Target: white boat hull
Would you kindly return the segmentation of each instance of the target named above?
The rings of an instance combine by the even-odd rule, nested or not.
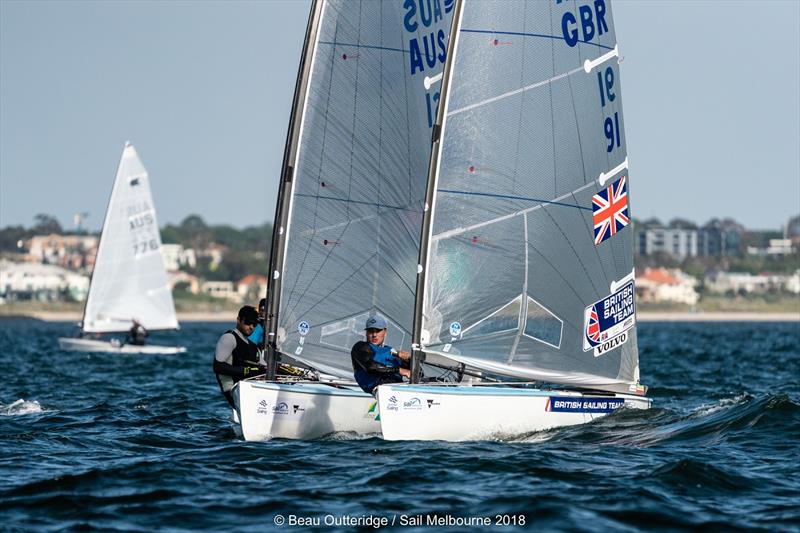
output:
[[[59,345],[62,350],[92,353],[138,354],[176,354],[186,352],[186,348],[181,346],[143,345],[122,344],[120,342],[78,338],[58,338]]]
[[[345,432],[361,435],[380,434],[380,425],[376,400],[356,386],[333,385],[325,382],[270,382],[254,379],[241,381],[234,386],[233,395],[243,438],[248,441],[261,441],[273,438],[300,439],[316,439],[332,433]]]
[[[584,393],[575,391],[560,391],[494,386],[456,386],[410,385],[380,385],[377,396],[379,404],[382,434],[385,440],[433,440],[458,441],[507,439],[558,427],[582,424],[607,415],[623,405],[627,408],[649,409],[651,400],[636,395]]]

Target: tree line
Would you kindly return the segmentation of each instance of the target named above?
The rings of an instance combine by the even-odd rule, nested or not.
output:
[[[229,225],[208,225],[200,215],[193,214],[188,216],[178,224],[168,224],[161,229],[162,243],[179,244],[192,249],[199,253],[213,243],[227,247],[222,263],[213,266],[209,257],[197,257],[197,267],[185,271],[205,279],[222,281],[237,280],[249,274],[260,274],[265,275],[267,271],[272,234],[272,223],[266,223],[238,229]],[[56,218],[47,214],[36,214],[33,225],[27,228],[21,225],[11,226],[0,229],[0,252],[19,253],[18,243],[37,235],[57,234],[62,235],[77,235],[77,231],[65,231]],[[79,234],[99,235],[99,232],[84,232]]]

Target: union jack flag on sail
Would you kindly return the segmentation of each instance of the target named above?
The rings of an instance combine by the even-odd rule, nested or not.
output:
[[[629,224],[628,204],[626,176],[622,176],[621,178],[592,197],[592,204],[595,244],[598,245],[612,236]]]
[[[589,312],[586,328],[586,336],[590,346],[595,346],[600,343],[600,337],[601,329],[598,318],[597,310],[596,306],[592,306]]]

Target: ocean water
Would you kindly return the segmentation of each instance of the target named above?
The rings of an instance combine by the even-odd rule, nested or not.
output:
[[[73,334],[73,325],[24,319],[0,319],[0,366],[6,369],[0,394],[0,521],[1,531],[331,531],[370,530],[387,522],[395,530],[462,531],[466,529],[569,531],[711,530],[716,531],[800,531],[800,323],[644,323],[639,326],[642,381],[649,385],[655,408],[648,411],[622,411],[586,425],[535,434],[510,442],[447,443],[385,442],[377,438],[355,439],[340,435],[314,442],[277,441],[250,444],[236,439],[229,423],[229,413],[211,372],[212,347],[227,324],[186,323],[180,333],[154,334],[152,342],[187,345],[189,353],[177,356],[111,356],[59,351],[56,337]]]

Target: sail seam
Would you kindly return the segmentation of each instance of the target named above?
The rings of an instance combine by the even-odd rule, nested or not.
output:
[[[370,49],[399,52],[407,54],[409,53],[409,51],[402,49],[372,45],[357,44],[351,43],[347,43],[335,41],[320,41],[319,44],[323,44],[337,46],[344,46],[356,48]]]
[[[338,198],[326,196],[302,193],[298,193],[294,197],[303,197],[324,200],[329,200],[348,203],[349,204],[356,204],[374,207],[391,209],[414,212],[418,212],[420,211],[407,206],[397,206],[386,204],[356,200],[348,198]]]
[[[520,32],[488,30],[470,29],[462,29],[459,31],[466,33],[473,33],[497,35],[513,35],[527,37],[547,38],[549,39],[566,41],[565,37],[554,35],[540,34]],[[607,50],[612,50],[615,48],[585,40],[578,39],[577,42],[584,44],[592,45]]]

